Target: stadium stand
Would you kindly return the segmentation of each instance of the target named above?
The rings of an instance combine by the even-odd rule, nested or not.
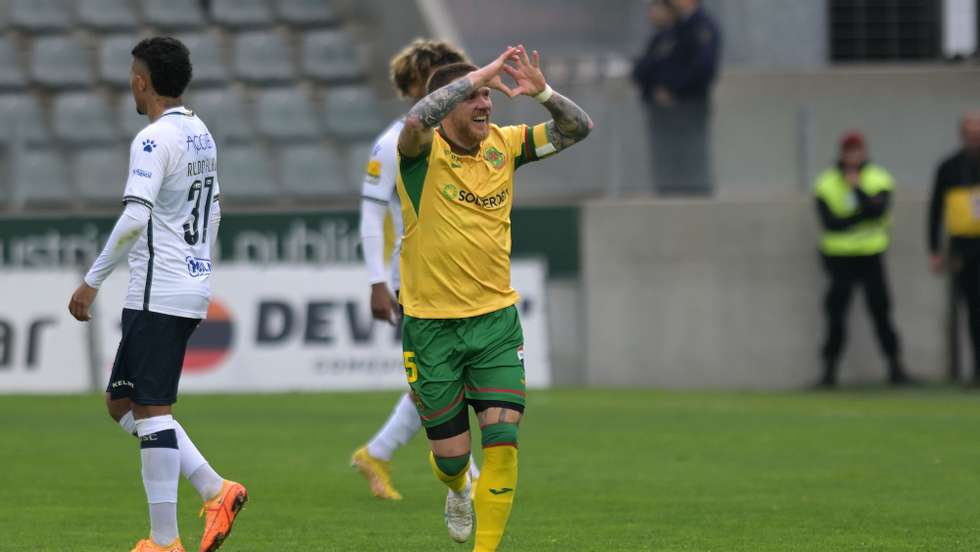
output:
[[[72,23],[70,11],[65,9],[65,3],[60,0],[12,0],[10,4],[9,22],[11,26],[31,32],[66,31]]]
[[[282,147],[280,158],[281,179],[287,192],[298,196],[313,197],[344,196],[351,194],[353,190],[343,164],[333,149],[324,150],[317,145]],[[322,175],[333,175],[332,179]]]
[[[219,181],[222,191],[222,201],[236,203],[274,199],[280,195],[274,179],[267,152],[257,144],[233,144],[220,149]]]
[[[111,110],[102,97],[96,93],[84,92],[69,92],[58,95],[53,101],[52,122],[55,137],[68,144],[75,145],[91,145],[99,143],[111,143],[117,139],[117,133],[112,122]]]
[[[122,194],[127,176],[126,169],[128,162],[128,154],[126,149],[119,147],[100,147],[98,148],[89,148],[78,151],[70,165],[75,179],[80,197],[87,202],[103,203],[107,204],[118,203]]]
[[[256,124],[258,132],[269,139],[281,141],[298,140],[309,140],[319,136],[316,114],[310,102],[303,92],[293,87],[262,90],[256,100]]]
[[[78,24],[98,31],[107,32],[130,31],[135,29],[138,25],[133,3],[129,0],[78,0],[77,9]]]
[[[307,27],[333,25],[339,22],[339,16],[331,0],[280,0],[277,4],[277,13],[280,21],[295,27]]]
[[[13,161],[16,191],[15,196],[18,201],[31,205],[43,206],[64,204],[72,200],[74,196],[69,185],[67,168],[64,157],[52,149],[32,149],[18,152]]]
[[[285,37],[274,31],[251,31],[241,33],[235,37],[234,68],[236,76],[242,80],[255,84],[282,83],[294,79],[295,71],[289,45]]]
[[[248,203],[255,200],[356,199],[357,191],[347,178],[361,172],[369,143],[386,125],[390,115],[366,77],[370,36],[362,38],[332,0],[79,0],[70,4],[57,0],[0,0],[0,124],[6,129],[0,138],[0,168],[8,171],[0,207],[18,209],[35,205],[71,209],[87,206],[116,206],[123,175],[116,168],[127,163],[129,143],[148,121],[136,112],[129,89],[130,52],[141,37],[171,32],[189,47],[194,65],[194,81],[186,96],[186,106],[199,113],[212,130],[221,151],[221,177],[228,200]],[[34,177],[45,182],[29,182],[30,170],[43,166]],[[303,173],[332,176],[302,179]]]
[[[238,28],[257,27],[266,27],[272,20],[272,13],[267,3],[263,0],[212,0],[210,8],[213,21],[222,26]]]
[[[89,50],[74,36],[66,35],[42,37],[35,39],[31,64],[31,73],[33,81],[44,87],[53,88],[84,87],[93,85],[95,80],[91,65]]]

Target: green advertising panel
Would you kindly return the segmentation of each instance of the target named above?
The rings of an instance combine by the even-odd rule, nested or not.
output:
[[[361,258],[358,230],[358,214],[353,211],[326,211],[322,212],[265,214],[245,213],[223,214],[220,229],[220,253],[223,260],[263,263],[291,262],[332,263],[359,262]],[[85,268],[97,256],[115,218],[103,217],[57,217],[0,219],[0,268],[33,268],[74,266]],[[513,253],[515,257],[543,257],[547,260],[550,277],[575,277],[578,273],[578,207],[543,207],[515,209],[512,214],[513,234]]]

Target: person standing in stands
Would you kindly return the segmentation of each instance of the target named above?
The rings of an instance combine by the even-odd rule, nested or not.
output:
[[[860,132],[853,131],[844,135],[840,142],[840,154],[837,166],[826,170],[818,177],[815,187],[816,205],[823,231],[820,242],[822,261],[830,280],[824,303],[827,319],[826,336],[822,351],[824,370],[819,386],[829,388],[836,386],[838,367],[844,345],[846,315],[854,287],[863,286],[866,303],[872,318],[881,349],[887,360],[889,380],[894,386],[911,382],[902,367],[899,339],[892,320],[890,301],[883,257],[889,245],[890,207],[894,186],[892,177],[885,169],[869,162],[865,138]]]
[[[960,149],[941,163],[936,174],[928,215],[928,241],[931,269],[937,273],[947,269],[952,271],[955,289],[966,301],[968,323],[974,358],[974,369],[971,378],[973,385],[980,383],[980,111],[966,114],[961,121],[960,129],[961,141]],[[941,227],[944,222],[947,238],[946,254],[943,253],[943,239]]]
[[[656,29],[644,53],[635,63],[632,75],[640,90],[642,100],[647,107],[650,130],[655,186],[658,193],[670,195],[710,195],[713,189],[709,146],[710,92],[717,75],[721,41],[718,26],[697,0],[651,0],[648,17]]]

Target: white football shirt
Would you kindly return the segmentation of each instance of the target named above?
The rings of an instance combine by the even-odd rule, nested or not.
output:
[[[398,166],[397,155],[397,145],[399,136],[404,124],[403,119],[399,119],[394,122],[379,136],[374,145],[362,185],[362,197],[370,201],[378,202],[387,206],[392,219],[394,230],[394,245],[391,261],[391,290],[398,290],[400,282],[399,262],[401,242],[404,228],[399,197],[395,189]]]
[[[131,146],[129,170],[123,201],[141,203],[152,209],[148,226],[129,254],[130,279],[125,307],[190,318],[205,318],[210,300],[211,244],[218,236],[208,227],[213,203],[218,201],[217,148],[206,125],[192,112],[182,106],[169,109],[157,120],[138,133]]]

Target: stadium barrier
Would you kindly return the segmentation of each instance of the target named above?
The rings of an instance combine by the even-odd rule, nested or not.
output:
[[[212,277],[214,294],[208,320],[199,327],[189,344],[181,386],[182,392],[250,392],[402,389],[406,388],[399,332],[395,327],[372,321],[366,287],[367,273],[358,265],[278,265],[263,267],[237,263],[222,264]],[[71,393],[104,389],[120,335],[119,316],[127,289],[128,272],[123,269],[113,274],[101,288],[91,326],[75,322],[66,311],[67,297],[77,284],[79,275],[73,271],[12,271],[0,273],[0,339],[0,392]],[[540,260],[515,261],[512,271],[514,286],[521,293],[528,386],[539,388],[551,385],[544,261]]]

